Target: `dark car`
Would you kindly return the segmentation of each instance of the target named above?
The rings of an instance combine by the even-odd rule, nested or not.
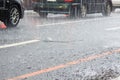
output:
[[[111,0],[33,0],[33,10],[38,13],[40,13],[38,14],[42,17],[47,17],[48,13],[61,14],[67,14],[71,17],[84,17],[87,15],[85,14],[94,13],[101,13],[105,16],[109,16],[112,10],[112,4]]]
[[[5,24],[9,26],[14,26],[12,27],[17,26],[17,24],[18,24],[20,19],[23,18],[24,14],[24,7],[23,0],[0,0],[0,21],[1,19],[4,23],[5,21]]]

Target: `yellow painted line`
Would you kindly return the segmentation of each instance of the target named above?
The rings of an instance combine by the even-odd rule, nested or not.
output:
[[[6,79],[9,80],[21,80],[25,78],[27,78],[38,75],[49,72],[63,68],[64,68],[74,65],[84,62],[87,62],[95,59],[104,57],[108,55],[110,55],[117,52],[120,52],[120,49],[116,49],[118,50],[108,51],[100,54],[92,55],[88,56],[84,58],[76,60],[76,61],[69,62],[64,64],[62,64],[52,67],[40,70],[39,70],[35,72],[30,72],[32,73],[24,74],[16,77],[10,78],[12,79]]]
[[[8,44],[0,46],[0,49],[11,47],[17,46],[24,45],[37,42],[40,40],[30,40],[28,41],[20,42],[18,43]]]

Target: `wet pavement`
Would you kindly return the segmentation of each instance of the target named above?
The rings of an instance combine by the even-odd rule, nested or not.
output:
[[[0,80],[55,80],[109,80],[116,77],[120,76],[120,37],[119,38],[120,30],[120,26],[119,28],[120,22],[119,23],[120,19],[119,11],[112,13],[110,17],[104,17],[100,14],[90,14],[84,19],[70,19],[65,15],[57,15],[49,14],[48,18],[46,19],[41,19],[38,14],[31,12],[26,12],[24,19],[20,21],[20,22],[18,26],[13,28],[8,28],[4,30],[0,30],[0,37],[1,35],[0,42]]]

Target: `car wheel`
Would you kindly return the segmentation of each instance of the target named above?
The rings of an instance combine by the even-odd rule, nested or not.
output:
[[[113,12],[115,12],[116,7],[115,9],[113,6],[112,11]]]
[[[110,16],[112,9],[111,5],[109,4],[111,3],[107,3],[104,8],[103,13],[102,11],[103,16]]]
[[[12,5],[14,6],[11,6],[8,12],[7,25],[10,26],[14,27],[19,23],[20,17],[20,13],[19,9],[16,5]]]
[[[86,17],[87,11],[87,9],[85,5],[82,5],[80,9],[80,17],[82,18]]]
[[[77,7],[71,7],[69,17],[72,18],[76,18],[77,16],[77,10],[78,12]]]
[[[42,12],[39,13],[40,17],[45,18],[47,17],[48,13],[40,13]]]

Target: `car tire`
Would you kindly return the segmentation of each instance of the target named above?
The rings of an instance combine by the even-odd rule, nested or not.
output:
[[[72,6],[70,10],[69,18],[74,18],[75,16],[74,8]]]
[[[47,18],[48,13],[44,13],[40,12],[39,14],[41,18]]]
[[[78,10],[77,6],[75,7],[72,6],[70,10],[70,12],[69,16],[71,19],[79,17],[78,16]]]
[[[87,9],[85,5],[82,5],[80,9],[80,16],[81,18],[85,18],[87,13]]]
[[[18,22],[19,24],[20,16],[20,12],[19,8],[15,5],[14,5],[10,7],[8,11],[7,21],[7,25],[13,27],[17,26]]]
[[[70,14],[70,18],[82,18],[86,17],[87,11],[87,9],[85,5],[80,6],[82,7],[76,7],[78,6],[71,8]]]
[[[102,14],[104,16],[110,16],[112,9],[111,5],[109,4],[111,3],[106,3],[106,5],[104,7]]]
[[[112,9],[112,12],[115,12],[116,8],[114,6]]]

